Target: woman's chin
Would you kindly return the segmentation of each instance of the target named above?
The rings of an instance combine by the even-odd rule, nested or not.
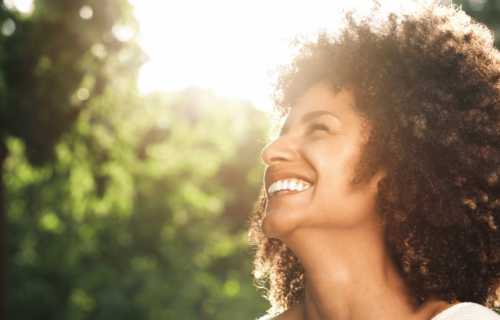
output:
[[[297,219],[297,217],[292,214],[285,212],[287,210],[279,209],[276,209],[268,211],[266,209],[266,214],[262,222],[261,226],[264,234],[269,238],[276,238],[282,240],[285,236],[289,234],[299,226]]]

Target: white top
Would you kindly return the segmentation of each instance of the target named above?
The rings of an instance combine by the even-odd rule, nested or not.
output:
[[[474,303],[466,302],[464,303],[460,303],[449,308],[440,313],[435,317],[431,320],[500,320],[500,315],[489,309],[481,305]]]
[[[449,308],[440,313],[435,317],[430,320],[500,320],[500,315],[489,309],[481,305],[474,303],[466,302],[464,303],[460,303]],[[272,320],[272,316],[266,315],[258,320]]]

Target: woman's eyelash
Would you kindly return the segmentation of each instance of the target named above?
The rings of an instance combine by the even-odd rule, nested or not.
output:
[[[309,127],[309,133],[313,133],[311,132],[318,130],[323,130],[329,133],[331,133],[330,132],[329,128],[325,125],[319,122],[315,122],[317,121],[313,122],[312,122]]]

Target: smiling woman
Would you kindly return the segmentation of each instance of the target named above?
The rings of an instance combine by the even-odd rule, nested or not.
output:
[[[353,12],[346,15],[344,28],[336,35],[321,33],[316,42],[305,42],[292,64],[281,68],[275,84],[276,114],[287,118],[279,136],[262,151],[262,160],[267,165],[262,196],[252,217],[249,238],[258,245],[254,261],[256,281],[269,280],[270,315],[280,319],[500,319],[496,313],[488,309],[496,306],[500,284],[500,183],[500,53],[492,45],[491,33],[483,26],[474,22],[457,8],[431,5],[408,13],[394,13],[382,20],[376,10],[366,17],[357,17]]]
[[[362,128],[365,119],[359,116],[352,107],[353,101],[352,95],[346,91],[335,93],[332,86],[327,83],[321,82],[307,90],[291,111],[281,132],[280,138],[275,140],[262,151],[262,158],[267,167],[265,178],[266,187],[275,183],[274,191],[269,193],[265,217],[262,223],[263,232],[269,237],[283,239],[286,243],[295,242],[304,243],[315,240],[302,231],[327,227],[337,228],[352,227],[361,224],[372,226],[373,217],[368,217],[377,205],[377,184],[381,177],[375,177],[370,185],[351,184],[355,170],[355,165],[359,160],[362,146],[366,143],[368,132]],[[294,181],[304,186],[293,191],[285,187],[289,182],[293,185]],[[300,225],[298,232],[307,238],[303,239],[292,232]],[[292,237],[286,240],[293,233]]]

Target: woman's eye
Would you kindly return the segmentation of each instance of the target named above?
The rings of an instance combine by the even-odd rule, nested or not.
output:
[[[318,123],[313,123],[309,128],[309,133],[311,133],[318,130],[326,131],[328,133],[330,132],[329,128],[326,126],[322,124]]]

